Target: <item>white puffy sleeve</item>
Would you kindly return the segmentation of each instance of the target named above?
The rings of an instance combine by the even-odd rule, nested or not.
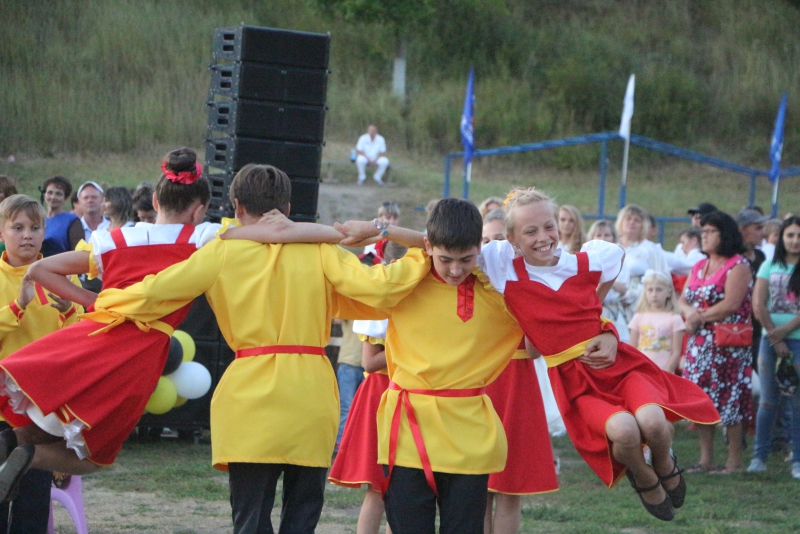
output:
[[[607,282],[614,279],[619,275],[624,254],[624,250],[619,246],[615,244],[600,240],[591,240],[584,244],[580,251],[587,252],[589,259],[589,267],[591,271],[601,271],[600,283]]]
[[[206,222],[196,226],[194,236],[196,239],[196,246],[198,249],[214,240],[218,231],[222,228],[222,224]]]
[[[491,285],[498,291],[502,293],[504,290],[506,281],[511,280],[516,280],[516,276],[514,275],[513,262],[515,255],[513,247],[508,241],[501,241],[497,240],[487,244],[481,249],[481,253],[478,259],[478,266],[489,278]]]

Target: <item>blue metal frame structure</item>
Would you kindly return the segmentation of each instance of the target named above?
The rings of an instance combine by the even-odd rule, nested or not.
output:
[[[599,168],[599,194],[597,214],[583,215],[589,219],[606,218],[604,201],[607,176],[608,142],[613,141],[620,141],[624,139],[616,132],[606,132],[555,140],[511,146],[474,150],[471,157],[476,158],[544,150],[597,143],[601,144]],[[631,134],[630,144],[686,160],[718,168],[750,177],[748,205],[755,204],[757,181],[759,176],[769,177],[769,171],[757,169],[734,163],[638,135]],[[464,157],[463,151],[447,154],[444,158],[444,173],[443,198],[450,197],[451,160]],[[780,170],[781,179],[800,175],[800,165]],[[688,218],[674,217],[655,217],[658,222],[677,222],[688,221]],[[619,209],[625,206],[627,186],[620,188]],[[469,182],[463,180],[463,198],[469,199]],[[661,224],[658,239],[663,242],[665,227]]]

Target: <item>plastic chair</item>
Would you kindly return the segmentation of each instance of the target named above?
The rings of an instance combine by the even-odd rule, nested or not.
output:
[[[50,513],[48,527],[48,534],[54,534],[54,521],[52,501],[54,500],[60,502],[66,509],[70,515],[76,528],[77,534],[88,534],[88,532],[82,497],[82,481],[80,476],[72,475],[61,488],[51,487],[51,500]]]

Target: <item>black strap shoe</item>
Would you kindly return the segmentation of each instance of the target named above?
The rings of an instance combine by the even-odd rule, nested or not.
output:
[[[626,474],[632,486],[639,496],[640,500],[647,511],[655,517],[663,521],[671,521],[674,517],[676,511],[668,494],[661,503],[655,504],[649,504],[642,498],[642,493],[655,490],[661,486],[660,478],[653,486],[642,488],[637,485],[633,476],[629,470],[626,470]]]
[[[659,478],[661,484],[666,481],[677,476],[680,478],[677,486],[671,490],[664,487],[667,494],[672,502],[674,508],[678,509],[684,504],[687,488],[685,478],[683,475],[684,470],[679,468],[675,455],[672,457],[674,464],[673,470],[671,474]]]
[[[14,448],[4,463],[0,467],[0,502],[5,502],[13,500],[17,495],[20,481],[29,468],[34,456],[36,446],[29,444]]]

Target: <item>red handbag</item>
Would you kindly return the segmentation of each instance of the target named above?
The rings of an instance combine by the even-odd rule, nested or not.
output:
[[[748,347],[752,345],[753,341],[753,329],[752,324],[742,323],[718,323],[714,325],[715,343],[718,347]]]

